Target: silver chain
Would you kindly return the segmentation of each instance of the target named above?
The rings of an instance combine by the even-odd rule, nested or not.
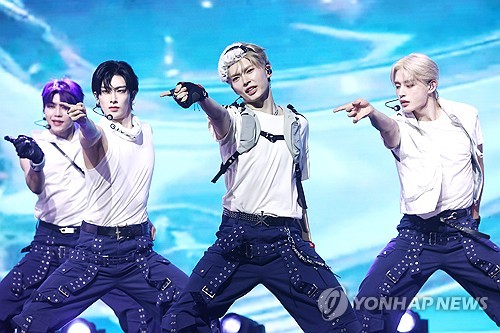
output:
[[[310,265],[323,267],[331,271],[331,267],[329,266],[324,262],[319,261],[311,259],[307,254],[303,255],[302,252],[297,249],[295,242],[292,236],[288,227],[284,228],[288,238],[288,241],[292,249],[292,250],[297,256],[300,260]]]

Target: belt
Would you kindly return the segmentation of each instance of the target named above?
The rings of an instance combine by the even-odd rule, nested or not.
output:
[[[225,208],[223,209],[223,215],[236,219],[250,222],[254,222],[256,226],[257,225],[263,224],[267,226],[287,226],[296,223],[297,219],[289,217],[278,217],[267,215],[247,214],[249,213],[231,211]]]
[[[152,252],[151,248],[141,253],[136,252],[128,254],[124,256],[112,256],[102,255],[90,253],[76,249],[75,249],[70,252],[69,258],[72,260],[88,262],[94,264],[104,266],[116,265],[134,262],[141,256],[146,256]]]
[[[445,224],[456,229],[473,237],[477,239],[483,238],[488,239],[490,239],[490,236],[477,230],[472,229],[452,222],[454,220],[461,217],[456,212],[452,212],[448,217],[440,217],[440,221]]]
[[[459,232],[450,233],[444,232],[425,232],[417,230],[409,229],[403,229],[398,232],[398,237],[414,240],[420,242],[431,245],[445,245],[453,241],[460,240],[462,237]]]
[[[434,222],[437,221],[455,229],[471,236],[475,238],[485,238],[489,240],[490,236],[481,232],[453,222],[453,221],[470,215],[470,209],[460,209],[456,210],[447,210],[440,213],[439,214],[428,219],[423,219],[415,215],[408,215],[411,219],[416,219],[416,221],[420,223],[430,221]]]
[[[51,223],[48,223],[42,220],[38,220],[38,226],[44,228],[51,230],[56,231],[62,234],[70,234],[79,233],[80,231],[80,227],[61,227]]]
[[[456,210],[448,210],[444,211],[433,217],[431,218],[439,218],[439,219],[443,218],[447,219],[452,218],[460,218],[465,217],[470,214],[470,210],[468,209],[458,209]]]
[[[117,239],[123,239],[121,238],[140,236],[149,234],[149,222],[144,222],[144,223],[126,226],[120,227],[117,226],[113,227],[107,227],[90,224],[84,221],[81,226],[81,230],[90,233],[103,236],[116,236]]]

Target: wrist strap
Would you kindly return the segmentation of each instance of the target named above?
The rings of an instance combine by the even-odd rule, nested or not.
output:
[[[33,171],[37,172],[41,172],[45,164],[45,157],[43,157],[41,162],[37,164],[30,160],[30,165],[33,170]]]

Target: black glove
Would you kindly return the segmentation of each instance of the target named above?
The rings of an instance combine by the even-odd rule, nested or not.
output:
[[[35,164],[40,164],[44,157],[44,153],[33,138],[24,135],[20,135],[16,138],[14,138],[9,136],[5,136],[4,139],[12,143],[15,147],[17,154],[20,158],[26,158],[30,160]]]
[[[181,86],[186,88],[188,93],[188,97],[186,101],[182,102],[174,98],[177,103],[182,107],[184,108],[188,108],[193,104],[196,102],[201,101],[208,97],[208,93],[206,91],[203,87],[204,86],[199,85],[189,82],[179,82],[178,85],[180,84]]]

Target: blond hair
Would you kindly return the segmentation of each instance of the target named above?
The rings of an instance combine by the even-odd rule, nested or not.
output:
[[[396,72],[401,71],[410,79],[420,82],[426,85],[435,80],[437,88],[439,77],[439,69],[436,63],[431,58],[424,54],[418,53],[412,53],[395,62],[391,69],[390,79],[393,84],[395,83],[395,78]],[[437,100],[438,97],[438,93],[436,88],[434,95]]]
[[[244,58],[248,60],[255,66],[261,68],[265,68],[269,65],[269,61],[265,52],[264,48],[261,47],[255,44],[250,43],[238,42],[239,43],[234,43],[226,47],[222,53],[219,59],[218,69],[220,80],[229,84],[228,70],[231,66],[239,61]]]

